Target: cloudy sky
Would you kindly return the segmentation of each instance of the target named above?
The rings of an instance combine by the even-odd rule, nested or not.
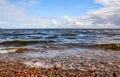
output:
[[[0,28],[120,28],[120,0],[0,0]]]

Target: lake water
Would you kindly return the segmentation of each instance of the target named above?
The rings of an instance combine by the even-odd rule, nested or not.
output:
[[[67,48],[68,47],[69,49],[69,46],[72,47],[86,46],[100,44],[119,44],[120,42],[120,31],[119,29],[115,30],[117,29],[99,29],[101,30],[97,29],[3,29],[1,30],[0,31],[0,46],[2,47],[6,46],[9,47],[13,47],[13,46],[17,47],[30,46],[34,47],[37,46],[41,47],[52,46],[58,46],[62,47],[63,46]]]

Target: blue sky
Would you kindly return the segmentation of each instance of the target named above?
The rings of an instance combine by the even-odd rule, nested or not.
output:
[[[33,13],[38,15],[41,16],[54,16],[52,17],[57,16],[65,16],[63,15],[72,16],[80,16],[85,15],[86,12],[90,10],[96,9],[102,7],[101,5],[97,4],[94,3],[94,0],[35,0],[39,3],[35,3],[37,4],[31,7],[28,7],[24,6],[24,8],[28,8],[29,9],[27,13],[29,14],[33,14]],[[18,1],[21,1],[19,0],[8,0],[10,3],[16,5],[16,6],[20,6],[20,4],[18,4]],[[23,0],[24,2],[27,0]]]
[[[65,15],[72,16],[79,16],[83,15],[90,9],[94,9],[99,7],[99,5],[94,5],[92,0],[42,0],[39,6],[38,4],[35,8],[37,8],[35,11],[37,14],[45,16],[61,16]],[[40,9],[43,11],[38,11],[38,9]]]
[[[120,22],[118,21],[120,18],[120,1],[118,0],[0,0],[0,27],[3,28],[113,28],[120,27]],[[111,18],[116,17],[113,19]]]

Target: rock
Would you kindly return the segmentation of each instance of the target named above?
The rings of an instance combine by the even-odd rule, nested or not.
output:
[[[91,68],[91,70],[96,70],[97,68],[93,65]]]
[[[60,62],[57,62],[55,65],[56,68],[60,68],[62,66]]]

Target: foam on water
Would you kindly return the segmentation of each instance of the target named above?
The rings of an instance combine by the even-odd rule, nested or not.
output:
[[[35,67],[50,68],[55,66],[60,67],[61,67],[61,63],[58,62],[60,61],[53,63],[49,63],[49,61],[56,58],[57,60],[58,56],[60,58],[64,58],[72,56],[70,57],[74,56],[79,57],[82,55],[79,55],[79,53],[87,51],[92,52],[94,51],[89,51],[89,49],[67,49],[63,50],[49,50],[45,52],[41,52],[43,53],[39,52],[34,53],[36,52],[32,52],[28,54],[26,53],[25,55],[25,52],[22,56],[24,55],[24,57],[29,57],[33,59],[29,61],[25,61],[24,64],[28,66]],[[44,57],[44,61],[43,59]]]
[[[46,64],[45,62],[39,61],[35,62],[29,61],[28,62],[24,62],[25,65],[32,67],[37,67],[48,68],[52,68],[54,66],[51,64]]]
[[[65,56],[76,55],[76,54],[81,52],[88,51],[88,49],[86,49],[74,48],[75,49],[71,49],[57,50],[47,50],[44,52],[27,52],[21,55],[25,57],[37,58],[41,57],[46,58],[55,58],[57,56]]]
[[[78,65],[79,67],[79,63],[82,63],[83,61],[87,63],[89,66],[89,61],[90,61],[94,60],[99,62],[100,61],[104,61],[109,64],[111,64],[111,62],[117,60],[118,58],[118,61],[120,57],[119,55],[120,53],[118,52],[113,52],[110,50],[107,52],[103,50],[91,50],[87,49],[89,50],[85,49],[86,50],[82,49],[74,50],[70,49],[69,51],[69,49],[63,52],[61,51],[51,51],[51,54],[50,56],[40,53],[42,54],[36,54],[37,56],[31,54],[29,57],[31,56],[32,58],[32,60],[25,61],[24,64],[28,66],[35,67],[46,68],[59,67],[64,69],[68,68],[71,69],[75,69],[74,66],[74,65]],[[55,53],[56,55],[51,55],[53,54]],[[40,57],[45,57],[43,58]],[[47,51],[46,53],[48,53]],[[57,52],[58,54],[56,54]],[[92,65],[91,63],[90,65]],[[78,66],[77,68],[79,68]]]
[[[6,54],[11,52],[15,52],[16,50],[17,49],[12,49],[8,50],[0,48],[0,54]]]

